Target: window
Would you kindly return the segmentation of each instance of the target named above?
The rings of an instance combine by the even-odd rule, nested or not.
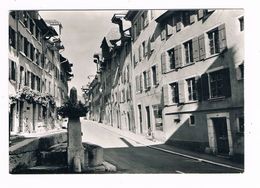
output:
[[[244,31],[244,17],[243,16],[239,18],[240,26],[240,31]]]
[[[189,11],[185,11],[184,13],[183,11],[182,18],[184,27],[185,27],[190,24],[190,12]]]
[[[25,51],[23,51],[26,56],[30,55],[29,54],[29,43],[27,39],[28,38],[22,38],[24,39],[23,42],[24,42],[23,49]]]
[[[244,133],[244,117],[238,117],[238,132],[240,133]]]
[[[16,49],[16,34],[15,30],[13,30],[10,26],[9,28],[9,43],[12,47]]]
[[[176,67],[175,58],[174,49],[172,49],[168,51],[168,53],[170,64],[170,69],[175,69]]]
[[[33,89],[34,91],[35,87],[35,76],[32,72],[31,75],[31,89]]]
[[[29,43],[29,46],[30,50],[29,48],[30,52],[30,58],[33,62],[34,60],[34,53],[35,49],[33,45]]]
[[[219,47],[219,34],[217,29],[214,30],[208,33],[209,44],[210,48],[210,54],[212,55],[220,52]]]
[[[26,75],[25,84],[27,86],[31,86],[29,85],[30,83],[30,71],[27,71]]]
[[[24,86],[25,82],[25,74],[24,67],[20,66],[20,86]]]
[[[10,68],[9,66],[10,70],[10,71],[9,75],[10,73],[10,79],[14,81],[16,81],[16,63],[14,61],[10,61]]]
[[[224,69],[210,73],[209,76],[210,95],[210,98],[226,97],[230,97],[231,95],[231,94],[230,75],[229,70],[228,68]]]
[[[185,60],[186,64],[192,63],[193,61],[193,53],[192,44],[192,40],[189,41],[185,43],[184,44],[185,56]]]
[[[37,75],[36,77],[37,87],[37,91],[40,91],[41,85],[40,84],[41,80]]]
[[[141,17],[142,22],[142,26],[144,26],[141,28],[145,28],[148,24],[148,16],[147,18],[148,11],[144,11],[144,12]]]
[[[146,50],[146,44],[144,40],[142,43],[142,54],[145,59],[146,53],[147,55]]]
[[[245,78],[244,77],[244,63],[243,63],[238,66],[241,74],[241,79]]]
[[[195,126],[195,116],[193,115],[191,115],[189,119],[189,125],[191,126]]]
[[[197,100],[197,90],[196,85],[195,78],[190,78],[192,79],[188,79],[186,80],[188,89],[188,97],[189,101],[193,101]]]
[[[157,85],[158,83],[158,68],[155,64],[153,67],[152,65],[152,78],[153,80],[152,81],[153,85]]]
[[[223,91],[223,78],[222,74],[218,73],[220,72],[215,72],[210,74],[210,84],[211,94],[211,98],[219,97],[224,96]]]
[[[148,87],[147,80],[148,79],[147,76],[148,78],[147,73],[146,71],[143,72],[144,86],[145,91]]]
[[[171,90],[171,94],[172,98],[171,98],[173,103],[179,103],[179,97],[178,84],[179,83],[175,82],[171,84],[170,83]]]
[[[35,35],[34,28],[34,21],[33,23],[32,19],[30,19],[30,33],[31,31],[32,35]]]

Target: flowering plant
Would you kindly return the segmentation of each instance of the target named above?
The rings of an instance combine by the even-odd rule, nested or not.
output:
[[[47,93],[41,93],[37,91],[35,91],[26,86],[21,89],[14,95],[10,95],[9,97],[10,101],[10,104],[12,104],[16,102],[16,100],[25,101],[26,101],[29,103],[35,103],[40,104],[44,106],[46,106],[49,104],[53,106],[55,106],[55,101],[52,95],[51,95]]]

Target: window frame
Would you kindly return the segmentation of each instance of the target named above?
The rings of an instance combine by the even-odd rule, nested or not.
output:
[[[215,28],[207,32],[208,39],[209,53],[211,56],[216,54],[220,53],[220,47],[219,38],[219,34],[218,27]]]
[[[190,78],[186,79],[187,92],[188,96],[188,101],[192,102],[193,101],[198,101],[198,91],[195,77]],[[191,82],[191,86],[190,84]]]
[[[178,104],[179,102],[179,86],[178,82],[174,82],[169,84],[170,86],[171,91],[170,89],[171,92],[171,100],[170,100],[172,104]]]
[[[194,63],[193,52],[193,47],[192,40],[188,40],[190,41],[185,41],[187,42],[183,43],[184,50],[185,60],[185,64],[188,65]]]

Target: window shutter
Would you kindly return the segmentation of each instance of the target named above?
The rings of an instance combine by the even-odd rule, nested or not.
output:
[[[139,79],[140,83],[140,92],[144,91],[143,90],[143,85],[142,74],[140,74],[140,81]]]
[[[178,63],[180,68],[181,66],[182,68],[182,45],[179,45],[178,48],[178,59],[179,63]]]
[[[196,76],[195,79],[196,86],[198,98],[199,101],[202,101],[202,87],[201,78],[198,76]]]
[[[147,53],[148,57],[150,57],[151,51],[151,43],[150,38],[148,38],[147,45]]]
[[[223,90],[224,88],[224,93],[225,97],[231,97],[231,88],[230,77],[230,73],[229,68],[225,68],[227,69],[223,69],[222,71],[224,83],[224,85]]]
[[[218,27],[219,37],[219,46],[220,52],[221,52],[226,49],[227,45],[226,39],[225,24],[223,24]]]
[[[200,61],[199,60],[199,48],[198,37],[196,37],[192,39],[192,44],[193,56],[194,62]]]
[[[178,83],[179,90],[178,88],[179,92],[179,103],[184,103],[185,101],[185,80],[180,80]]]
[[[147,87],[150,88],[151,86],[151,73],[150,68],[147,72]]]
[[[192,14],[190,16],[190,24],[194,23],[195,21],[195,16],[196,15]]]
[[[142,59],[142,52],[141,45],[140,45],[138,50],[139,54],[139,61],[143,60]]]
[[[178,52],[178,48],[177,45],[174,49],[174,53],[175,63],[175,68],[179,68],[179,61]]]
[[[209,98],[209,86],[208,79],[208,75],[209,74],[205,73],[203,75],[202,73],[201,79],[201,83],[202,89],[201,87],[202,91],[202,99],[204,100],[208,100]]]
[[[159,84],[159,73],[158,64],[156,64],[156,84]]]
[[[161,35],[161,40],[164,40],[166,37],[166,32],[165,28],[166,27],[162,28]]]
[[[163,86],[163,103],[165,106],[169,104],[169,89],[168,84],[167,84]]]
[[[199,60],[202,60],[206,58],[205,43],[205,38],[203,33],[202,36],[201,34],[198,38],[199,48]]]
[[[166,24],[167,30],[167,36],[169,36],[173,34],[173,26],[169,24]]]
[[[12,62],[9,58],[9,80],[11,80],[12,76]]]
[[[137,94],[140,90],[139,83],[140,85],[139,76],[137,76],[135,77],[136,81],[136,92]]]
[[[167,57],[166,59],[167,53],[168,52],[163,52],[161,55],[161,63],[162,73],[165,74],[167,70],[166,69],[166,61]]]
[[[150,42],[150,49],[152,52],[155,48],[155,42]]]
[[[144,49],[145,47],[144,52],[145,53],[144,56],[147,56],[149,51],[148,48],[149,48],[148,45],[149,47],[148,41],[145,41],[145,45]]]
[[[182,23],[180,22],[179,21],[176,25],[176,29],[177,33],[179,31],[181,31]]]
[[[203,9],[199,9],[198,12],[198,17],[199,19],[203,18],[204,14],[204,10]]]

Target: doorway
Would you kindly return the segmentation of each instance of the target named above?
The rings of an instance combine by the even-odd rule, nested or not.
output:
[[[141,105],[138,105],[138,109],[139,119],[140,131],[141,135],[143,133],[142,124],[142,116]]]
[[[150,111],[149,106],[146,106],[146,112],[147,120],[148,134],[150,137],[151,133],[151,124],[150,115]]]
[[[228,133],[227,128],[226,117],[220,117],[218,118],[212,118],[213,125],[215,132],[216,141],[217,147],[217,153],[220,154],[229,154],[229,150]]]
[[[23,107],[24,109],[24,102],[22,101],[20,101],[19,116],[19,127],[18,132],[23,132],[23,126],[24,112]]]

